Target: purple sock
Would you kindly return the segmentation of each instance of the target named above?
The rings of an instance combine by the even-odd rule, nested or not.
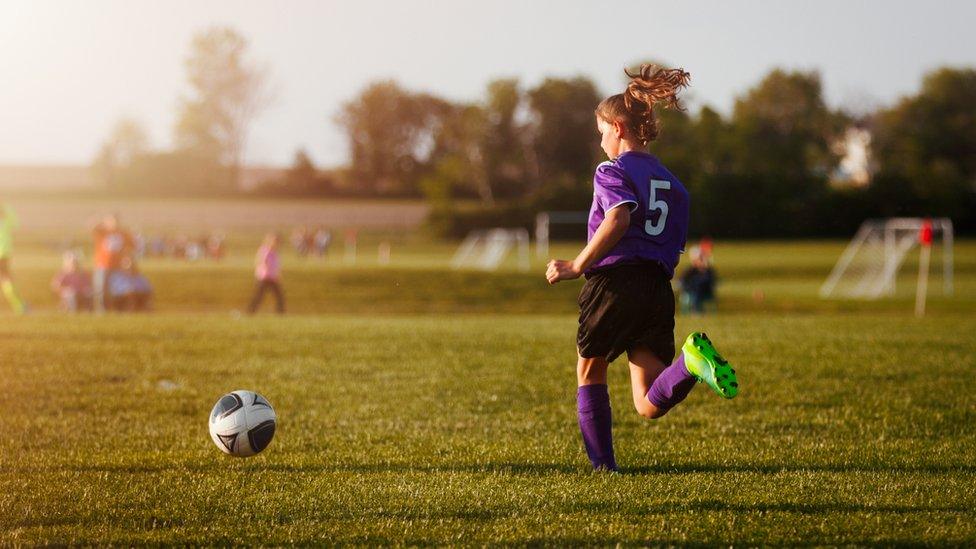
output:
[[[649,401],[659,409],[666,412],[685,399],[696,383],[696,379],[689,373],[684,363],[683,353],[656,378],[646,396]]]
[[[617,467],[614,456],[612,438],[612,424],[610,402],[607,384],[589,385],[579,387],[577,396],[578,414],[579,425],[587,454],[594,468],[616,471]]]

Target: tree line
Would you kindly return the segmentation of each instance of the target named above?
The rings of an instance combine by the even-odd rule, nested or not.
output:
[[[819,73],[775,69],[735,99],[731,112],[726,116],[706,105],[693,112],[661,110],[662,135],[650,148],[687,185],[693,200],[692,233],[724,237],[785,237],[849,235],[864,218],[898,216],[948,216],[965,232],[976,228],[976,69],[943,67],[926,74],[917,93],[874,111],[853,113],[826,105]],[[588,77],[548,78],[531,87],[512,79],[493,80],[478,101],[460,102],[405,88],[391,79],[371,83],[343,105],[334,119],[348,137],[349,166],[332,171],[317,170],[306,151],[297,151],[294,163],[283,175],[247,190],[253,194],[300,196],[423,197],[431,204],[430,226],[438,235],[461,236],[474,227],[530,225],[537,210],[586,210],[592,193],[592,173],[603,158],[592,112],[604,95]],[[194,39],[186,65],[193,94],[181,101],[175,152],[148,152],[136,124],[122,122],[105,145],[96,166],[104,183],[121,191],[186,194],[240,193],[241,155],[250,122],[267,102],[265,72],[247,61],[245,40],[229,29],[212,29]],[[870,136],[868,164],[871,181],[854,184],[839,167],[846,138],[853,127]]]
[[[705,105],[694,113],[661,109],[662,136],[649,147],[689,188],[693,202],[692,233],[726,237],[788,237],[849,235],[865,218],[899,216],[948,216],[965,232],[976,227],[976,69],[941,68],[926,75],[918,93],[877,111],[856,114],[827,106],[820,77],[816,72],[774,70],[736,99],[728,117]],[[350,179],[372,194],[426,195],[433,208],[431,226],[441,235],[460,236],[474,228],[501,225],[529,225],[538,210],[583,210],[589,206],[594,165],[605,159],[598,145],[593,110],[603,96],[588,78],[550,78],[526,89],[513,79],[491,81],[479,103],[458,103],[406,90],[391,81],[373,83],[343,107],[340,120],[351,145]],[[870,181],[854,182],[839,167],[847,134],[857,128],[871,137],[865,168],[871,171]]]
[[[239,193],[241,186],[245,148],[250,126],[255,118],[271,102],[266,69],[249,59],[247,39],[232,29],[216,27],[197,34],[192,40],[184,65],[190,93],[179,98],[173,151],[152,151],[146,131],[134,120],[126,118],[117,123],[100,149],[92,165],[93,175],[102,188],[115,194],[165,196],[223,195]]]

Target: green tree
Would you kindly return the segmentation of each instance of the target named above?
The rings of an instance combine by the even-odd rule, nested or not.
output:
[[[879,112],[874,119],[873,153],[879,164],[880,172],[872,185],[877,200],[886,204],[885,209],[903,215],[947,215],[969,226],[976,224],[976,216],[972,213],[976,206],[976,81],[976,68],[942,68],[926,74],[919,94],[904,98],[890,108]]]
[[[445,102],[437,110],[437,124],[434,136],[435,145],[429,160],[431,176],[441,179],[448,189],[452,191],[472,192],[487,206],[495,203],[495,195],[487,170],[485,143],[491,134],[487,122],[487,112],[477,105],[449,104]]]
[[[299,149],[295,154],[291,167],[285,174],[284,183],[286,190],[289,194],[306,195],[313,195],[321,192],[319,185],[320,182],[317,171],[307,151],[303,149]]]
[[[192,94],[181,99],[175,133],[178,148],[192,152],[193,156],[212,158],[227,166],[231,175],[227,185],[236,188],[239,184],[249,128],[253,121],[270,103],[267,70],[257,65],[248,58],[248,41],[233,29],[219,27],[209,29],[194,36],[189,53],[184,64]]]
[[[843,118],[829,109],[823,99],[820,78],[816,73],[791,72],[775,69],[736,100],[730,122],[726,123],[713,111],[704,108],[699,114],[694,130],[700,176],[691,182],[693,197],[693,227],[694,231],[721,236],[757,237],[762,236],[795,236],[815,233],[829,213],[824,210],[829,193],[827,177],[837,160],[832,144],[843,128]]]
[[[720,114],[708,106],[703,106],[699,112],[694,122],[694,136],[695,150],[698,160],[698,171],[703,174],[714,174],[727,172],[731,170],[732,159],[730,151],[730,142],[731,138],[729,125]]]
[[[115,124],[109,136],[100,149],[93,163],[92,168],[96,181],[106,188],[115,189],[119,187],[119,173],[132,164],[134,160],[146,153],[149,148],[149,137],[139,122],[130,118],[122,118]]]
[[[450,108],[447,102],[428,95],[412,93],[400,87],[397,83],[388,80],[370,84],[354,99],[344,104],[336,119],[347,135],[350,148],[351,163],[349,174],[354,184],[370,193],[416,194],[420,178],[435,146],[438,123],[442,121],[442,113]]]
[[[758,173],[793,178],[798,181],[812,175],[826,175],[838,161],[831,145],[842,129],[842,120],[827,107],[823,99],[820,78],[817,73],[791,72],[774,69],[761,82],[735,101],[731,122],[734,133],[733,150],[734,170],[740,173]]]
[[[508,199],[520,197],[530,192],[535,181],[530,171],[528,160],[531,156],[531,144],[527,138],[526,126],[518,119],[520,111],[524,108],[524,96],[516,79],[498,79],[489,83],[486,90],[487,95],[484,105],[487,126],[483,146],[488,184],[496,196]]]
[[[596,135],[594,110],[601,99],[592,81],[582,76],[570,79],[548,78],[528,92],[531,121],[531,141],[540,189],[540,199],[549,207],[577,207],[587,200],[591,193],[590,185],[594,168],[602,156]]]
[[[526,196],[532,189],[526,158],[530,144],[525,127],[518,119],[519,111],[523,106],[523,96],[515,79],[503,79],[490,82],[487,87],[485,100],[478,104],[445,104],[439,109],[431,176],[445,179],[444,183],[456,194],[474,193],[484,205],[492,205],[497,200],[510,200]]]

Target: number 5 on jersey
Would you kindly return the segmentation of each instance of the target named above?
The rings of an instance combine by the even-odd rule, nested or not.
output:
[[[660,211],[656,224],[649,217],[645,222],[644,228],[646,233],[651,236],[657,236],[664,232],[669,210],[668,204],[663,200],[658,200],[656,194],[658,190],[671,190],[671,182],[666,180],[656,180],[652,179],[650,182],[650,189],[648,209],[649,212]]]

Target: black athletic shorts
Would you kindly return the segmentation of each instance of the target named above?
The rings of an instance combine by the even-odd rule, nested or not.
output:
[[[675,298],[669,278],[661,266],[655,263],[644,263],[616,266],[589,275],[579,295],[580,314],[577,341],[578,353],[585,358],[605,357],[609,363],[625,352],[639,346],[647,346],[665,365],[670,364],[675,355],[674,336]]]

